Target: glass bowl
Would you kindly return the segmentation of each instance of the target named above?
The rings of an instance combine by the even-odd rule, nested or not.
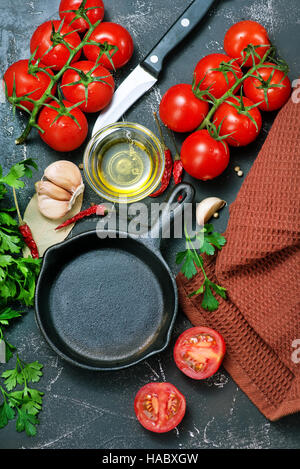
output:
[[[101,197],[112,202],[129,203],[138,201],[148,196],[156,189],[160,182],[164,171],[165,163],[164,152],[159,140],[150,130],[140,124],[128,122],[117,122],[104,127],[92,137],[84,151],[83,163],[85,178],[93,190]]]

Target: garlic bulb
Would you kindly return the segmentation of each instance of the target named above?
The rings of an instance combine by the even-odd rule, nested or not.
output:
[[[209,197],[205,199],[204,199],[199,203],[197,205],[196,212],[196,216],[197,224],[201,226],[203,226],[218,210],[222,208],[226,205],[225,201],[219,198],[215,197]]]
[[[55,220],[63,217],[70,211],[78,195],[84,191],[84,186],[79,168],[72,162],[65,160],[60,160],[49,165],[45,170],[41,181],[38,181],[35,186],[38,197],[38,206],[41,213],[46,217]]]

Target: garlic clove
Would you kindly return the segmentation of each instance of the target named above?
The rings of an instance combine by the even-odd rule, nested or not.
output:
[[[83,193],[85,187],[83,183],[79,185],[76,190],[73,194],[69,202],[69,209],[71,209],[77,197],[82,193]]]
[[[71,193],[53,183],[49,181],[38,181],[35,186],[36,186],[36,190],[39,196],[40,195],[45,195],[53,199],[63,201],[70,201],[73,197]]]
[[[215,197],[208,197],[197,204],[196,212],[196,216],[197,224],[201,226],[202,226],[217,212],[226,205],[225,201],[219,198]]]
[[[38,206],[41,213],[47,218],[55,220],[60,218],[64,216],[68,213],[69,209],[69,202],[67,201],[56,200],[47,196],[43,194],[38,196]]]
[[[81,173],[78,167],[73,163],[69,161],[65,160],[61,160],[55,162],[51,164],[46,168],[44,172],[44,176],[47,180],[71,193],[75,192],[78,187],[82,184],[82,178]]]

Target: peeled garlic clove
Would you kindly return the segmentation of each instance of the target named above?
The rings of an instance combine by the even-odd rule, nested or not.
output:
[[[200,202],[197,206],[196,211],[196,216],[197,224],[201,226],[203,226],[214,214],[215,213],[226,205],[225,201],[219,198],[215,197],[208,197]]]
[[[38,206],[41,213],[46,217],[55,220],[60,218],[64,216],[68,213],[69,209],[69,202],[67,201],[56,200],[47,196],[47,195],[42,194],[44,195],[38,195]]]
[[[70,201],[72,197],[72,194],[64,189],[49,181],[43,181],[43,180],[36,183],[36,190],[39,196],[40,195],[45,195],[53,199],[63,201]]]
[[[44,176],[47,180],[71,193],[75,192],[78,187],[82,184],[82,178],[81,173],[78,167],[73,163],[69,161],[65,160],[61,160],[55,162],[51,164],[46,168],[44,172]]]
[[[71,209],[77,197],[82,193],[83,193],[85,187],[83,183],[79,185],[72,195],[72,196],[69,202],[69,209]]]

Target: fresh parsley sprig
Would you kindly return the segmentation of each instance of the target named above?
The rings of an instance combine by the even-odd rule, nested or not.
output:
[[[201,306],[208,311],[214,311],[219,307],[219,302],[212,292],[225,299],[226,297],[226,288],[216,284],[209,279],[205,271],[202,254],[211,255],[215,254],[216,249],[221,250],[227,240],[219,233],[215,231],[212,224],[206,224],[192,239],[185,230],[185,234],[187,247],[185,251],[178,252],[176,258],[176,262],[178,265],[182,264],[181,271],[186,278],[190,279],[197,274],[199,269],[202,271],[203,277],[203,282],[200,287],[189,295],[190,297],[197,295],[202,294],[203,298]],[[193,244],[197,242],[197,247]]]
[[[28,159],[13,165],[5,176],[0,165],[0,199],[2,203],[0,209],[0,347],[2,347],[2,361],[8,362],[16,351],[16,347],[8,342],[4,334],[4,329],[8,327],[12,321],[21,317],[25,311],[18,311],[20,306],[29,306],[33,305],[36,280],[40,269],[41,259],[24,258],[21,253],[24,242],[18,228],[18,223],[14,217],[15,208],[3,206],[4,198],[9,188],[18,189],[23,188],[25,184],[22,177],[32,177],[32,168],[38,168],[32,159]],[[10,420],[16,419],[16,428],[18,432],[24,431],[30,436],[34,436],[36,432],[36,427],[39,422],[37,416],[42,407],[42,392],[29,387],[29,383],[39,382],[43,365],[37,362],[26,364],[16,352],[16,365],[14,369],[4,371],[0,376],[0,420],[0,428],[5,427]]]
[[[17,416],[16,425],[17,432],[25,431],[28,436],[35,436],[37,431],[36,426],[39,422],[37,416],[42,408],[42,399],[43,393],[36,389],[29,387],[29,383],[37,383],[40,379],[42,375],[42,365],[37,361],[28,364],[21,360],[17,353],[16,365],[14,369],[7,370],[0,375],[4,380],[4,386],[0,386],[0,391],[4,400],[0,406],[0,428],[4,427]],[[23,388],[14,390],[17,386],[21,386]]]

